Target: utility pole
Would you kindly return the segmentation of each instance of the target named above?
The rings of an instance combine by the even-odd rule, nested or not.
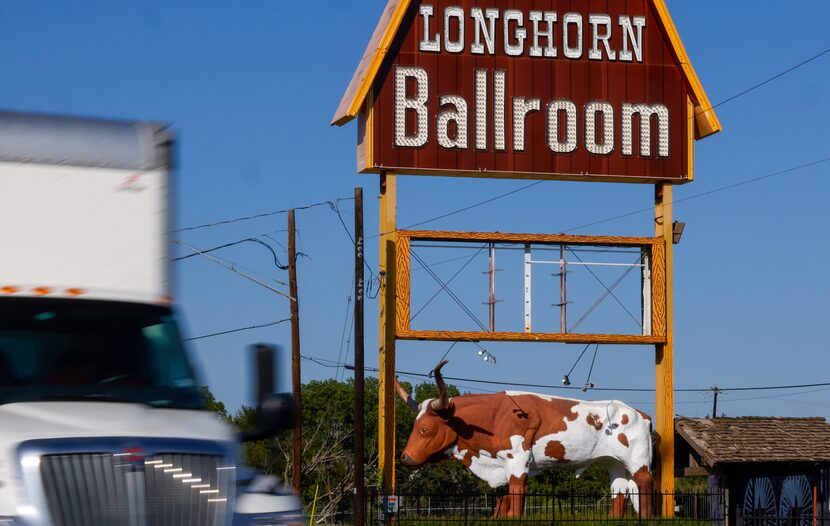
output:
[[[495,271],[496,273],[495,261],[496,251],[494,243],[489,243],[489,268],[488,272],[489,282],[489,291],[488,312],[490,332],[495,332],[495,306],[496,302],[495,279]]]
[[[354,482],[355,486],[353,523],[357,526],[365,526],[365,485],[364,464],[365,460],[364,441],[364,290],[364,244],[363,221],[363,197],[362,188],[355,188],[354,198],[355,222],[355,271],[354,337],[355,343],[354,379],[355,426],[354,435]]]
[[[717,418],[717,407],[718,395],[724,392],[721,390],[716,386],[715,386],[711,388],[713,392],[714,397],[713,398],[713,402],[712,419]]]
[[[297,271],[296,267],[297,259],[295,243],[296,239],[295,230],[295,212],[292,208],[288,213],[288,259],[289,273],[291,328],[292,338],[292,375],[293,397],[293,467],[292,478],[295,491],[300,495],[302,490],[301,471],[302,455],[301,426],[302,422],[300,351],[299,314],[297,282]]]

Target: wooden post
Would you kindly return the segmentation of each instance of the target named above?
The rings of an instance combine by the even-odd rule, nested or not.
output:
[[[567,333],[567,258],[567,254],[565,249],[565,245],[560,245],[560,271],[559,275],[560,283],[560,333],[564,334]]]
[[[364,244],[363,221],[363,197],[362,188],[355,188],[354,200],[355,220],[355,275],[354,334],[355,347],[354,376],[354,401],[355,405],[354,434],[354,482],[355,486],[353,522],[355,526],[365,526],[365,484],[364,465],[365,461],[364,440],[364,429],[365,425],[364,412]]]
[[[292,344],[292,376],[293,398],[293,463],[292,480],[295,491],[300,495],[302,490],[301,470],[302,462],[302,453],[301,428],[302,422],[300,350],[299,316],[297,282],[295,231],[295,212],[292,208],[288,213],[288,257],[290,296],[291,296],[290,305]]]
[[[653,290],[653,294],[665,294],[665,318],[666,343],[656,345],[655,367],[656,375],[656,393],[655,430],[658,434],[659,438],[655,461],[656,471],[655,478],[659,492],[663,495],[661,506],[663,517],[674,517],[674,395],[673,342],[673,239],[672,186],[667,183],[658,183],[655,187],[655,236],[663,238],[665,249],[665,290]]]
[[[396,279],[395,269],[397,233],[396,228],[396,175],[389,173],[382,173],[380,177],[380,262],[379,269],[381,282],[379,293],[380,318],[379,323],[379,392],[378,437],[380,488],[383,493],[390,494],[394,493],[395,483],[395,378]]]

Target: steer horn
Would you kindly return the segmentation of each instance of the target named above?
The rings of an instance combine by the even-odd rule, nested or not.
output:
[[[449,399],[446,386],[441,374],[441,370],[444,365],[448,363],[448,360],[444,360],[438,364],[434,370],[434,374],[439,393],[439,397],[437,400],[433,400],[430,404],[430,408],[435,411],[446,410],[449,406]]]
[[[409,408],[413,411],[417,412],[419,408],[417,403],[404,388],[399,382],[396,376],[395,381],[396,389],[400,397]]]

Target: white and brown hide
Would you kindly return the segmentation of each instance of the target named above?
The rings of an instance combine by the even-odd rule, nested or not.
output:
[[[564,468],[575,472],[578,477],[593,463],[601,463],[608,469],[615,498],[613,513],[617,515],[623,513],[626,493],[643,515],[651,515],[651,494],[653,481],[649,471],[652,455],[651,421],[648,416],[619,401],[585,401],[527,392],[511,391],[480,395],[466,395],[448,398],[440,371],[444,361],[434,370],[441,397],[415,404],[400,385],[398,391],[410,407],[419,411],[413,429],[401,457],[402,464],[413,467],[454,457],[493,488],[507,487],[508,495],[497,503],[496,516],[521,516],[528,477],[550,468]]]

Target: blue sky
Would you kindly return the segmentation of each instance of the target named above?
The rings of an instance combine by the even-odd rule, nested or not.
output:
[[[0,6],[0,58],[5,74],[0,87],[0,107],[20,110],[170,121],[180,140],[175,223],[183,227],[351,196],[356,185],[365,188],[367,237],[377,232],[377,177],[355,175],[356,127],[332,128],[329,123],[386,0],[307,2],[269,1],[227,2],[77,2],[5,0]],[[678,204],[674,215],[688,224],[682,242],[676,249],[676,387],[695,388],[817,383],[830,381],[825,333],[830,320],[830,280],[824,267],[830,252],[828,209],[830,162]],[[830,54],[717,109],[725,131],[697,144],[695,182],[675,190],[679,199],[830,156]],[[785,10],[769,1],[667,1],[696,70],[715,104],[829,47],[826,32],[830,4],[821,0],[804,0]],[[556,232],[652,205],[650,186],[549,182],[481,207],[424,226],[439,229]],[[352,247],[335,214],[326,206],[298,212],[301,251],[309,255],[299,266],[303,354],[337,361],[352,278]],[[288,318],[287,301],[205,260],[193,258],[176,264],[177,293],[187,334],[193,336]],[[530,344],[485,346],[499,358],[495,367],[484,363],[469,343],[453,348],[445,374],[467,378],[556,385],[583,348],[576,346]],[[290,344],[289,326],[285,325],[196,341],[191,346],[206,383],[232,408],[249,401],[246,344],[261,341]],[[398,222],[407,225],[522,187],[526,182],[400,177]],[[728,392],[719,398],[719,413],[830,417],[830,389],[777,392]],[[654,388],[653,347],[601,347],[591,378],[599,387]],[[176,238],[202,248],[267,233],[284,241],[285,215],[177,234]],[[399,370],[427,372],[449,348],[446,344],[404,343],[399,346]],[[216,254],[272,278],[286,280],[263,248],[248,243]],[[580,234],[652,234],[650,214],[644,213],[586,228]],[[711,410],[710,393],[678,393],[676,411],[682,415],[703,416]],[[487,262],[483,259],[470,266],[468,281],[460,287],[483,318],[486,288],[475,289]],[[367,365],[376,366],[377,302],[367,303]],[[653,412],[652,393],[590,392],[589,398],[619,398]],[[303,361],[303,381],[334,377],[338,370]],[[449,303],[432,315],[463,320]],[[585,357],[571,377],[582,384],[588,372]],[[340,202],[345,223],[352,225],[352,202]],[[610,308],[601,315],[612,325],[625,313]],[[464,262],[435,267],[447,279]],[[367,258],[376,267],[376,240],[368,241]],[[498,390],[495,386],[457,382],[480,390]]]

